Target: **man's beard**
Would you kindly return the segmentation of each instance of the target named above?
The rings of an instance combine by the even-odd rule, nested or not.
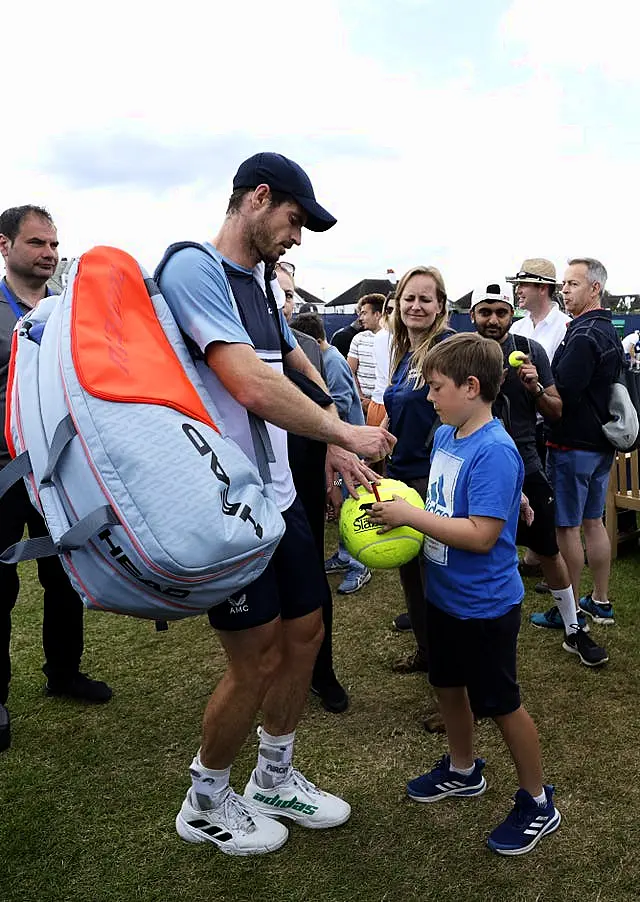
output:
[[[253,233],[251,237],[251,242],[261,260],[268,264],[276,263],[279,259],[281,254],[274,243],[273,236],[267,227],[261,223],[257,223],[254,227]]]

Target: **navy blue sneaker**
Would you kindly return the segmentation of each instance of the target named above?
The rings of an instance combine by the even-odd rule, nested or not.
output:
[[[544,790],[546,797],[546,805],[540,807],[529,793],[523,789],[519,789],[514,798],[515,803],[512,810],[503,822],[492,832],[487,841],[487,846],[498,854],[510,856],[525,854],[533,849],[542,837],[558,829],[561,819],[560,813],[555,807],[553,801],[554,786],[545,785]]]
[[[473,772],[468,777],[450,770],[450,755],[444,755],[434,766],[431,771],[407,783],[407,791],[410,798],[418,802],[433,802],[443,798],[452,796],[457,798],[478,796],[484,793],[487,785],[482,773],[485,763],[484,759],[475,759]]]
[[[347,558],[342,558],[339,551],[338,551],[324,561],[324,567],[325,573],[341,573],[347,571],[350,565],[350,560]]]

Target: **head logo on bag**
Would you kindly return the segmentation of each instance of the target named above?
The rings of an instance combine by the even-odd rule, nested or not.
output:
[[[8,393],[6,430],[14,460],[0,472],[0,494],[20,478],[25,478],[32,502],[45,517],[51,538],[25,541],[0,554],[0,561],[9,562],[58,553],[70,579],[87,606],[153,619],[173,619],[202,613],[256,579],[265,568],[285,528],[270,488],[268,436],[263,422],[251,420],[258,468],[225,433],[212,401],[201,382],[180,332],[157,286],[128,254],[114,248],[97,247],[82,256],[73,268],[63,295],[46,299],[20,321],[14,339]]]

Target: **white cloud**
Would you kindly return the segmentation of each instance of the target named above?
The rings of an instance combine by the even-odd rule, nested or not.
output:
[[[243,157],[262,149],[279,150],[308,167],[319,201],[339,218],[335,229],[320,235],[305,233],[303,247],[291,253],[299,269],[301,286],[330,299],[363,277],[383,276],[389,265],[398,273],[419,262],[439,265],[453,298],[467,291],[479,279],[515,272],[525,256],[549,256],[560,269],[569,253],[599,255],[610,269],[612,290],[640,288],[634,265],[632,210],[637,207],[640,181],[634,159],[621,160],[603,132],[596,147],[581,118],[593,123],[592,111],[567,115],[568,72],[584,59],[610,67],[602,40],[628,51],[632,40],[630,4],[610,0],[593,26],[588,4],[564,0],[516,0],[494,30],[505,64],[515,55],[527,65],[513,64],[494,89],[483,88],[483,47],[475,58],[459,59],[454,80],[428,80],[422,70],[400,73],[387,58],[372,58],[356,52],[338,0],[305,3],[283,0],[277,7],[252,0],[223,4],[185,0],[163,14],[157,4],[116,0],[98,12],[83,3],[61,0],[43,32],[33,27],[42,3],[3,9],[3,32],[13,37],[3,45],[5,135],[0,187],[3,206],[34,201],[49,206],[57,221],[63,250],[73,255],[98,242],[126,247],[150,269],[170,241],[214,236],[221,220],[235,169]],[[366,46],[368,20],[363,7],[359,46]],[[627,27],[619,45],[615,45],[620,21]]]
[[[502,21],[500,31],[506,46],[515,45],[514,49],[522,48],[524,61],[533,66],[582,73],[590,69],[597,70],[610,80],[640,81],[640,68],[637,51],[638,29],[640,25],[640,8],[635,0],[607,0],[606,4],[597,0],[514,0]]]

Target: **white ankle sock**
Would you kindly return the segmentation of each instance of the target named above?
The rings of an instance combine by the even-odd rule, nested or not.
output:
[[[257,783],[261,788],[269,789],[285,781],[291,769],[295,732],[279,736],[270,735],[263,727],[261,731],[257,765],[255,770]]]
[[[192,782],[192,801],[201,810],[207,810],[216,807],[229,786],[230,776],[230,767],[219,770],[207,768],[201,763],[199,751],[190,767],[190,774]]]
[[[551,594],[555,601],[562,619],[565,633],[569,635],[578,630],[577,614],[574,596],[572,586],[562,589],[550,589]]]
[[[545,807],[547,803],[547,799],[545,791],[543,789],[542,793],[538,796],[533,797],[535,802],[541,807]]]
[[[610,601],[606,600],[604,601],[596,599],[592,593],[591,598],[591,599],[595,604],[603,606],[608,606]]]
[[[475,766],[475,762],[470,768],[463,768],[455,766],[451,762],[450,766],[450,770],[455,773],[465,776],[469,776],[473,773]]]

